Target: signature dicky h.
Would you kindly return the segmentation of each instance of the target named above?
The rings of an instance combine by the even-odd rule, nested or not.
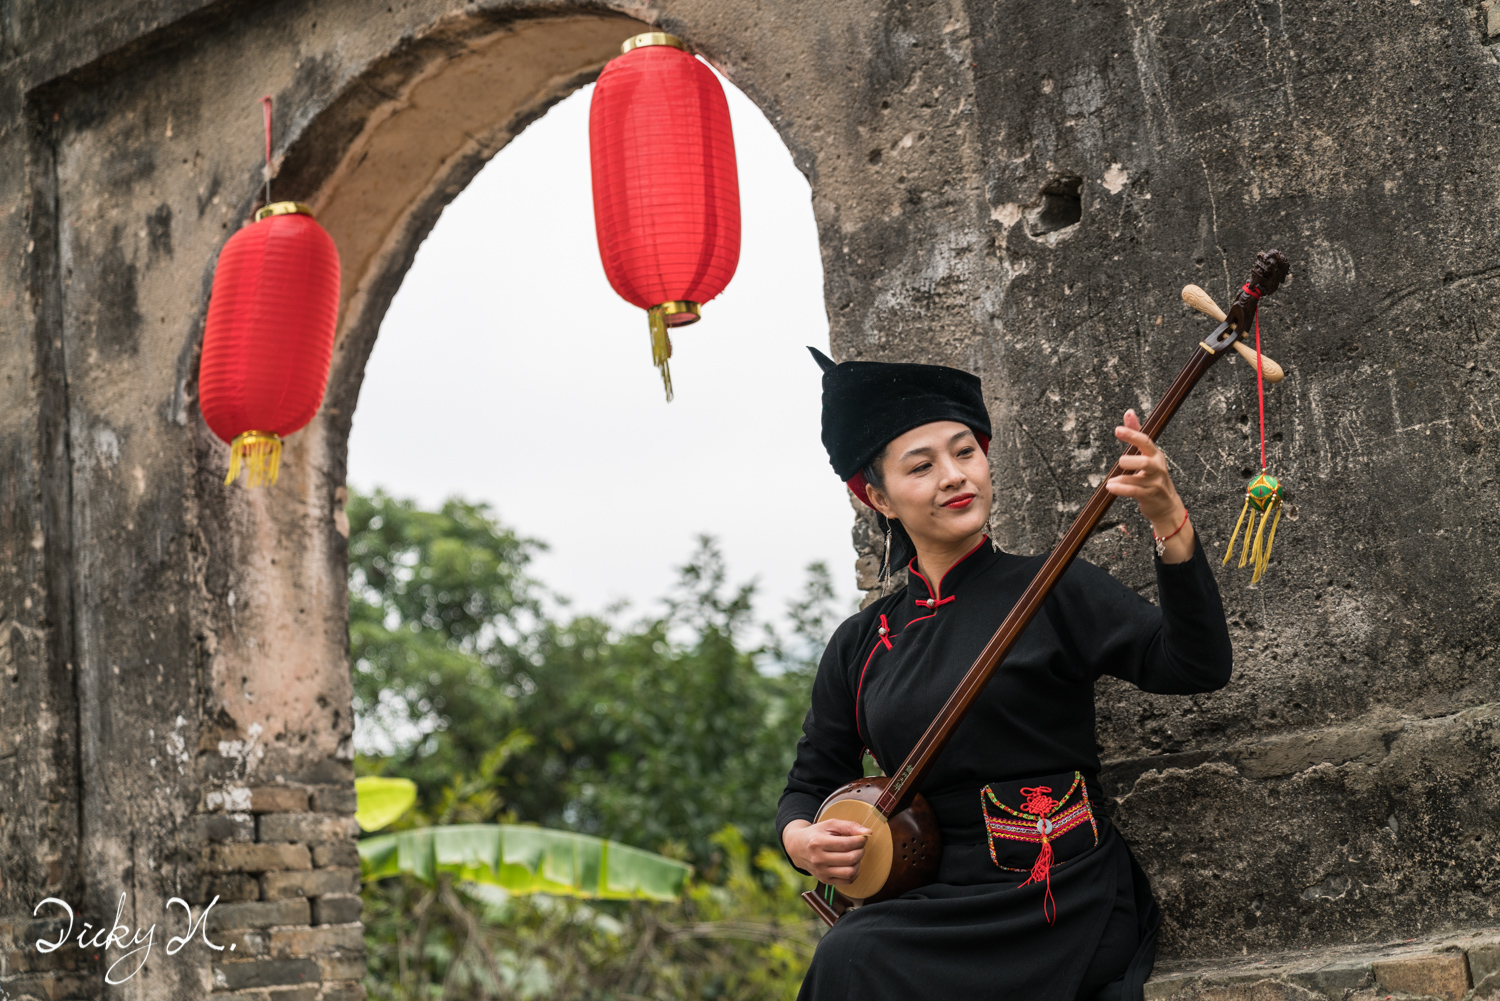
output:
[[[129,949],[114,960],[105,972],[106,984],[117,985],[130,980],[144,967],[153,946],[156,924],[138,927],[132,936],[130,927],[121,922],[127,894],[121,893],[113,925],[107,930],[101,926],[92,937],[88,937],[91,924],[86,921],[77,936],[76,945],[81,949]],[[187,917],[188,927],[185,934],[167,939],[166,953],[170,956],[176,954],[197,935],[201,935],[204,944],[217,951],[223,951],[225,947],[214,943],[207,936],[206,919],[219,898],[215,896],[194,922],[191,906],[179,897],[172,897],[167,902],[168,912],[174,905],[183,907]],[[40,939],[34,944],[39,953],[51,953],[66,945],[71,937],[75,919],[73,908],[66,902],[56,897],[48,897],[39,903],[33,912],[34,918],[47,905],[63,908],[68,918],[68,928],[54,941]],[[139,952],[140,960],[128,974],[115,979],[115,970]]]

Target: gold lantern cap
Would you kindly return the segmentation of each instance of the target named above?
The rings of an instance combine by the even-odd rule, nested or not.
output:
[[[671,301],[657,305],[654,309],[660,311],[664,318],[666,325],[670,327],[683,326],[696,322],[701,318],[701,306],[698,302],[686,301]]]
[[[313,217],[314,213],[306,204],[290,201],[281,201],[268,204],[256,212],[254,221],[258,222],[272,216],[299,214]]]
[[[621,50],[622,55],[641,47],[660,45],[668,45],[687,52],[687,47],[683,40],[673,35],[663,32],[646,32],[634,36],[622,43]]]

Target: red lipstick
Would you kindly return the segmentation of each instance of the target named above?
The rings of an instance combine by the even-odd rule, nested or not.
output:
[[[964,509],[968,507],[976,495],[973,493],[962,494],[941,506],[952,509]]]

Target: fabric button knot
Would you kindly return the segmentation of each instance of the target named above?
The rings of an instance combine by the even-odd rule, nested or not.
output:
[[[934,607],[936,603],[934,599],[929,598],[924,601],[924,604],[929,608]]]

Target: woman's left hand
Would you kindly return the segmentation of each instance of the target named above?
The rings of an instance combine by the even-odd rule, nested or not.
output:
[[[1139,454],[1122,456],[1118,462],[1125,472],[1106,481],[1106,489],[1117,496],[1133,498],[1138,502],[1141,512],[1151,524],[1156,537],[1166,540],[1162,561],[1168,563],[1183,562],[1191,558],[1195,549],[1193,527],[1187,519],[1187,512],[1171,480],[1165,455],[1141,429],[1140,421],[1133,410],[1126,410],[1122,426],[1114,428],[1115,437],[1139,450]]]

